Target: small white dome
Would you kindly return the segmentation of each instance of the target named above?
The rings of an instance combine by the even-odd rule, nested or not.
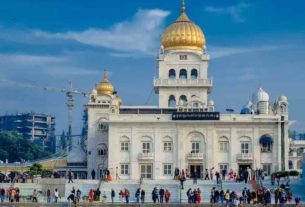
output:
[[[93,89],[91,93],[93,94],[91,95],[97,95],[97,90],[95,89]]]
[[[286,96],[282,95],[278,98],[278,101],[284,102],[288,102],[288,98]]]
[[[268,93],[261,88],[260,87],[257,93],[257,101],[260,102],[269,102],[269,97]]]
[[[209,100],[208,103],[209,106],[214,106],[215,104],[213,100]]]

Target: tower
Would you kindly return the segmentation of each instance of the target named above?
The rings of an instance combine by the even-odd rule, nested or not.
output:
[[[212,82],[208,77],[208,66],[209,56],[205,50],[205,38],[201,29],[189,19],[185,11],[186,9],[184,0],[182,0],[181,13],[177,20],[166,29],[162,36],[162,45],[157,60],[158,69],[157,76],[154,80],[154,88],[159,97],[159,108],[166,108],[174,107],[183,108],[197,108],[201,110],[208,110],[208,100],[208,95],[211,91],[212,87]],[[215,107],[209,107],[211,110]]]

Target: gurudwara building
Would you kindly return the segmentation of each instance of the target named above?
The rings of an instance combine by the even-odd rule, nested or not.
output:
[[[105,72],[103,80],[93,89],[87,106],[88,115],[87,168],[88,175],[94,170],[100,176],[103,169],[108,169],[112,175],[119,175],[121,179],[172,179],[176,168],[189,170],[191,176],[197,173],[200,177],[205,170],[214,167],[217,171],[224,168],[236,170],[243,168],[263,168],[267,174],[274,171],[288,169],[288,157],[289,151],[288,128],[290,122],[288,118],[288,101],[286,96],[280,96],[275,101],[271,102],[268,94],[263,88],[259,88],[254,98],[245,105],[238,114],[219,114],[215,102],[208,97],[212,91],[213,82],[208,75],[209,55],[206,51],[206,41],[203,31],[187,17],[185,4],[182,3],[180,16],[163,33],[157,60],[157,76],[153,80],[154,88],[159,100],[158,106],[124,106],[122,100],[116,93]]]

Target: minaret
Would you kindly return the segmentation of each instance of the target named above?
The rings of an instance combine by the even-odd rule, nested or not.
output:
[[[157,77],[154,80],[154,85],[155,91],[159,96],[159,108],[177,107],[190,108],[197,107],[203,110],[207,110],[208,104],[208,95],[211,91],[212,87],[212,82],[208,77],[208,64],[209,56],[204,52],[205,44],[205,38],[201,29],[189,19],[186,13],[186,8],[184,0],[182,0],[181,9],[181,14],[174,23],[167,27],[162,36],[161,49],[157,59],[158,71]]]

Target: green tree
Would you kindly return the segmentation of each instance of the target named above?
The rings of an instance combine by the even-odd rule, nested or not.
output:
[[[49,155],[49,154],[45,152],[37,146],[30,141],[26,139],[25,139],[20,135],[15,132],[3,131],[1,132],[0,133],[0,160],[5,161],[7,158],[9,162],[13,162],[26,160],[33,160],[43,158]]]

